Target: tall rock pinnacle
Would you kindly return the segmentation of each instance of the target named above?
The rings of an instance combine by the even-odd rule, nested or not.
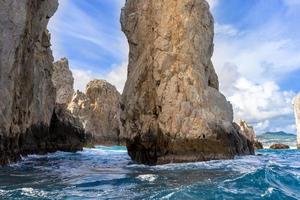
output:
[[[128,151],[131,158],[139,163],[150,164],[159,164],[175,162],[185,162],[232,158],[236,155],[253,153],[253,146],[246,138],[237,131],[232,122],[233,118],[232,106],[218,90],[219,86],[218,79],[211,61],[213,50],[213,18],[209,11],[209,4],[204,0],[171,0],[163,1],[141,0],[127,0],[121,14],[122,29],[128,40],[130,48],[128,71],[128,77],[122,97],[123,106],[122,119],[125,129]]]
[[[294,102],[294,108],[295,116],[297,131],[297,146],[299,150],[300,148],[300,93],[295,97]]]

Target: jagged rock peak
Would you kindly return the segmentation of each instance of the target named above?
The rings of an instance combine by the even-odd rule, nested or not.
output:
[[[246,121],[242,120],[241,120],[239,124],[241,131],[251,142],[255,142],[256,138],[256,134],[253,127],[248,125]]]
[[[85,93],[78,91],[74,94],[72,100],[68,106],[68,108],[74,116],[78,117],[82,123],[86,131],[92,135],[91,141],[93,144],[112,145],[117,145],[123,142],[122,140],[123,130],[120,119],[120,95],[114,86],[107,82],[103,80],[93,80],[87,84]]]
[[[232,123],[233,119],[232,106],[218,90],[219,86],[218,79],[211,61],[213,50],[213,19],[207,2],[203,0],[181,0],[156,1],[148,0],[127,0],[121,14],[122,29],[128,40],[130,48],[128,71],[128,77],[122,97],[123,108],[122,117],[125,129],[125,134],[128,140],[127,146],[129,154],[132,159],[140,163],[151,164],[160,164],[174,162],[185,162],[217,159],[232,158],[236,155],[253,153],[253,149],[248,140],[236,130]]]
[[[73,75],[69,67],[69,63],[67,59],[68,58],[63,58],[60,60],[55,62],[54,65],[54,71],[52,76],[52,80],[54,85],[56,89],[56,103],[61,104],[66,104],[70,102],[72,98],[74,91],[73,86],[74,88],[74,80]]]

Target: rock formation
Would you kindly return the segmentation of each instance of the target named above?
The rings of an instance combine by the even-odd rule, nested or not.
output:
[[[300,148],[300,93],[295,97],[294,102],[294,108],[295,116],[297,131],[297,146],[299,150]]]
[[[72,100],[68,106],[68,108],[74,116],[79,118],[82,123],[84,127],[86,132],[92,135],[91,141],[93,144],[110,145],[116,145],[124,142],[122,137],[123,133],[123,130],[120,119],[120,95],[116,88],[107,82],[103,80],[92,80],[86,87],[85,94],[79,91],[74,94]]]
[[[254,144],[254,148],[257,150],[264,149],[263,143],[258,140],[255,140]]]
[[[25,155],[29,153],[40,153],[51,152],[57,150],[74,150],[81,149],[82,145],[74,144],[70,145],[70,141],[80,141],[84,137],[77,127],[71,127],[59,118],[59,108],[55,108],[55,104],[56,92],[51,80],[53,69],[53,59],[50,47],[50,37],[46,27],[50,18],[54,13],[57,8],[58,4],[57,0],[11,0],[7,1],[0,0],[0,95],[1,99],[0,104],[0,165],[18,160],[21,155]],[[74,140],[70,140],[69,136],[62,136],[61,128],[67,129],[75,136]]]
[[[128,72],[128,77],[122,97],[122,122],[125,128],[128,152],[132,159],[139,163],[150,164],[161,164],[175,162],[181,162],[202,161],[214,159],[229,159],[237,155],[250,154],[254,153],[253,144],[237,131],[232,122],[233,118],[232,106],[218,90],[219,86],[218,79],[211,61],[213,50],[213,19],[209,11],[208,3],[204,0],[174,0],[162,1],[140,0],[127,0],[121,14],[122,29],[128,40],[130,48]]]
[[[72,73],[69,68],[68,60],[66,58],[62,58],[62,59],[54,63],[54,69],[52,77],[52,81],[56,89],[56,103],[61,104],[67,104],[71,101],[74,91],[73,87],[74,85],[74,79]]]
[[[241,131],[247,138],[248,139],[252,142],[254,142],[256,139],[256,135],[254,130],[252,126],[250,126],[245,122],[247,121],[241,120],[239,124]]]
[[[256,135],[256,134],[253,127],[248,125],[246,121],[242,120],[241,120],[239,124],[239,128],[241,133],[242,134],[249,140],[250,140],[251,143],[253,143],[255,149],[263,149],[263,144],[259,141],[257,140]]]
[[[290,147],[288,145],[282,144],[274,144],[270,146],[270,149],[289,149]]]

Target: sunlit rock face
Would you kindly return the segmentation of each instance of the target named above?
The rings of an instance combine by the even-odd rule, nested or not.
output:
[[[78,117],[82,123],[86,132],[92,136],[90,141],[92,144],[107,145],[116,145],[124,143],[123,138],[123,130],[120,119],[120,95],[114,86],[103,80],[92,80],[86,87],[85,94],[79,91],[75,92],[71,101],[68,106],[69,111],[76,117]]]
[[[248,125],[246,121],[242,120],[241,120],[239,124],[240,133],[244,135],[251,143],[253,143],[255,149],[262,149],[264,148],[262,143],[261,142],[257,140],[256,135],[256,134],[253,127]]]
[[[252,142],[255,142],[256,138],[256,134],[252,126],[249,126],[246,121],[242,120],[239,124],[241,131],[247,138],[248,139]]]
[[[296,122],[297,132],[297,146],[299,150],[300,148],[300,93],[295,97],[294,102],[294,109]]]
[[[56,93],[51,79],[53,71],[53,58],[50,46],[50,36],[46,27],[50,18],[54,13],[58,6],[58,0],[0,0],[0,95],[1,99],[0,104],[0,164],[4,164],[18,160],[21,154],[51,152],[57,150],[68,150],[81,149],[81,146],[72,146],[62,143],[55,145],[56,141],[66,141],[58,139],[60,136],[56,135],[56,130],[51,124],[55,111],[55,103]]]
[[[122,121],[124,125],[128,151],[131,158],[139,163],[150,164],[161,164],[175,162],[182,162],[201,161],[215,159],[229,159],[237,155],[253,153],[253,148],[250,141],[240,134],[232,124],[233,118],[232,106],[218,90],[219,86],[218,79],[211,61],[213,50],[213,19],[207,2],[203,0],[181,0],[156,1],[146,0],[127,0],[121,14],[122,29],[127,37],[130,47],[128,71],[128,77],[122,97]]]
[[[54,69],[53,73],[52,78],[53,83],[56,89],[56,103],[61,104],[66,104],[70,102],[72,98],[74,91],[73,87],[74,85],[74,79],[71,71],[69,68],[69,64],[67,59],[66,58],[62,58],[61,60],[55,62],[54,65]]]

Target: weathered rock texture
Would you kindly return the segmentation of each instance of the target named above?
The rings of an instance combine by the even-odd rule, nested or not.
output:
[[[295,97],[294,102],[294,109],[296,122],[297,132],[297,146],[299,150],[300,148],[300,93]]]
[[[70,102],[72,98],[74,91],[73,87],[74,85],[74,79],[71,71],[69,68],[69,64],[67,59],[66,58],[62,58],[62,59],[54,63],[54,69],[53,73],[52,78],[53,83],[56,89],[56,103],[61,104],[66,104]]]
[[[123,138],[123,130],[120,119],[120,95],[116,88],[107,82],[103,80],[92,80],[86,87],[85,93],[78,91],[73,95],[73,99],[68,106],[68,108],[74,116],[79,118],[83,125],[86,132],[92,135],[91,143],[95,144],[108,145],[115,145],[119,144],[124,143]]]
[[[254,143],[256,139],[256,135],[254,130],[252,126],[250,126],[245,122],[247,121],[242,120],[239,124],[242,134],[244,134],[247,138],[248,139],[252,142]]]
[[[132,159],[140,163],[151,164],[160,164],[174,162],[180,162],[201,161],[215,159],[225,159],[232,158],[236,155],[253,153],[253,147],[250,141],[240,134],[232,124],[233,118],[232,106],[218,90],[219,86],[218,79],[211,61],[213,50],[213,19],[209,11],[208,3],[203,0],[174,0],[162,1],[140,0],[127,0],[125,6],[122,10],[121,18],[122,30],[126,34],[130,47],[128,73],[128,77],[122,98],[123,105],[122,120],[125,128],[128,152]]]
[[[257,140],[256,135],[256,134],[253,127],[248,125],[246,121],[242,120],[241,120],[239,124],[240,132],[242,134],[249,140],[250,140],[251,143],[253,143],[255,149],[263,149],[263,144],[259,141]]]
[[[55,109],[55,104],[56,92],[51,80],[53,69],[53,60],[52,53],[50,49],[50,39],[49,34],[46,28],[49,18],[53,15],[58,5],[57,0],[0,0],[0,95],[1,99],[0,104],[0,165],[18,160],[21,154],[47,152],[57,150],[70,150],[81,149],[80,145],[75,147],[63,144],[65,142],[70,142],[61,138],[62,134],[57,134],[60,130],[56,127],[65,127],[67,130],[68,124],[60,123]]]

